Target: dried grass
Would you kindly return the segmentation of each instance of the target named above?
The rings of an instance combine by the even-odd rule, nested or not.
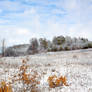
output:
[[[52,88],[58,87],[63,85],[68,86],[67,82],[65,81],[67,81],[65,76],[63,77],[64,76],[60,76],[58,79],[56,75],[52,75],[54,76],[50,76],[48,79],[49,87]]]

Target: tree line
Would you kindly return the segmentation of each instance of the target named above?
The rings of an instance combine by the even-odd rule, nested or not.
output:
[[[25,44],[24,43],[24,49],[27,48],[26,49],[24,52],[22,49],[22,53],[21,51],[19,52],[18,49],[19,44],[16,49],[15,47],[14,49],[14,46],[10,47],[7,48],[4,53],[6,57],[7,56],[18,56],[18,54],[21,53],[24,55],[28,55],[37,53],[46,52],[50,52],[63,51],[70,50],[83,49],[92,48],[92,43],[90,40],[89,42],[87,38],[82,38],[78,37],[80,38],[73,37],[75,38],[71,38],[70,36],[63,37],[65,36],[60,35],[62,36],[56,36],[52,38],[54,39],[50,40],[49,40],[45,38],[41,38],[37,39],[38,38],[32,38],[31,37],[30,42],[26,47]],[[19,45],[21,46],[19,47],[23,49],[22,46],[23,48],[23,46]]]

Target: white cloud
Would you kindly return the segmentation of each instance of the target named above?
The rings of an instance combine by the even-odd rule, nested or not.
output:
[[[4,24],[9,23],[9,20],[2,20],[1,18],[0,23],[0,24]]]
[[[80,0],[65,0],[65,3],[64,8],[70,11],[71,10],[73,10],[79,7],[79,2],[78,1]]]
[[[92,27],[89,26],[89,24],[76,24],[69,26],[69,30],[68,35],[72,36],[73,37],[80,37],[89,38],[87,39],[92,40],[92,35],[91,37],[92,32],[92,30],[91,32]]]
[[[21,5],[21,3],[14,1],[16,2],[14,2],[7,0],[0,0],[0,7],[2,10],[13,11],[17,11],[23,9],[21,8],[25,8]]]
[[[89,7],[87,2],[88,0],[81,0],[81,3],[80,0],[66,0],[48,1],[49,0],[39,1],[35,0],[36,2],[40,4],[40,6],[30,6],[30,7],[26,5],[22,5],[21,3],[17,2],[10,3],[11,2],[5,3],[3,7],[6,6],[7,8],[8,9],[12,11],[12,10],[23,10],[22,12],[14,13],[9,13],[4,16],[5,19],[1,19],[0,22],[0,24],[2,24],[0,28],[0,37],[2,38],[6,38],[9,42],[9,44],[22,43],[24,42],[25,44],[31,37],[35,37],[39,38],[42,37],[46,37],[49,39],[56,35],[65,35],[63,36],[69,35],[73,37],[77,37],[81,36],[82,37],[86,37],[92,40],[91,34],[92,34],[91,30],[92,28],[91,23],[92,25],[91,9],[92,9],[91,6]],[[49,6],[51,5],[56,5],[56,7],[53,7],[53,9]],[[60,14],[63,16],[53,16],[56,14]],[[28,0],[28,1],[32,2],[30,1],[34,2],[34,1],[34,0]],[[66,11],[66,15],[65,16],[63,15]],[[48,5],[46,6],[44,8],[44,5]],[[5,23],[6,23],[6,25],[2,25]],[[5,5],[8,4],[10,5]],[[10,20],[5,20],[8,19]],[[47,3],[44,3],[45,2]],[[15,6],[15,9],[14,8]],[[10,9],[11,8],[13,9]]]
[[[28,9],[24,11],[25,16],[26,15],[31,14],[35,14],[36,12],[37,11],[33,8],[29,9]]]
[[[52,9],[52,14],[59,14],[63,15],[65,12],[65,11],[58,9],[54,9],[53,11]]]
[[[7,45],[7,46],[17,44],[29,43],[29,40],[31,37],[32,36],[30,31],[26,28],[18,28],[17,26],[17,28],[14,26],[9,26],[5,27],[3,26],[1,27],[0,28],[0,39],[3,40],[1,39],[6,39]]]
[[[14,31],[16,31],[16,34],[21,35],[27,35],[31,32],[27,29],[22,28],[18,28]]]

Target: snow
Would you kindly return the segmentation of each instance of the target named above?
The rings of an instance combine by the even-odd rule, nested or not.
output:
[[[90,49],[88,50],[79,50],[71,51],[53,52],[44,53],[40,54],[32,55],[17,57],[8,57],[0,58],[0,81],[5,80],[7,82],[11,81],[11,77],[15,74],[17,75],[18,71],[19,71],[19,67],[22,63],[21,61],[24,59],[28,58],[30,60],[26,63],[30,66],[30,69],[27,71],[31,72],[33,70],[38,72],[38,76],[39,75],[41,76],[39,80],[40,80],[39,89],[40,87],[41,92],[92,92],[92,50]],[[58,77],[62,75],[62,76],[66,76],[67,80],[67,82],[69,86],[62,86],[53,88],[49,88],[49,86],[47,80],[50,75],[57,75]],[[22,88],[22,84],[21,84],[17,82],[17,83],[12,84],[12,86],[14,90],[14,92],[19,92],[19,90],[17,90]]]

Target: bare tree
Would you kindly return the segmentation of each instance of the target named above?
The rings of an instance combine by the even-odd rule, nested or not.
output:
[[[3,39],[2,42],[2,56],[5,56],[5,39]]]

